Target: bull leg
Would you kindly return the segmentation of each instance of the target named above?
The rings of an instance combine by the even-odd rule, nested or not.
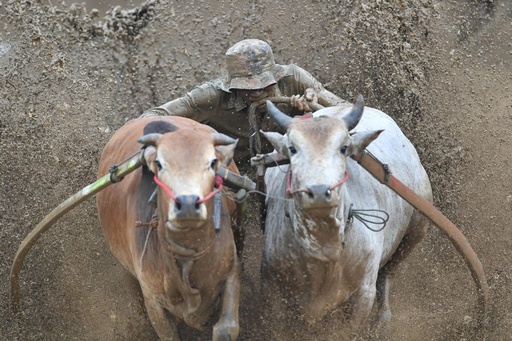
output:
[[[237,202],[236,206],[235,217],[234,221],[232,221],[232,227],[238,258],[242,259],[245,237],[246,233],[244,223],[245,223],[247,206],[247,201],[242,202]],[[238,196],[239,191],[236,196]]]
[[[390,326],[389,328],[392,315],[390,308],[389,299],[389,292],[391,285],[392,278],[394,274],[383,268],[380,272],[377,283],[377,302],[378,306],[377,315],[375,320],[372,324],[376,326],[379,334],[384,335],[388,334]]]
[[[377,270],[372,272],[366,272],[368,277],[354,294],[351,298],[351,306],[350,317],[348,321],[348,328],[347,333],[342,336],[342,340],[356,340],[362,328],[366,323],[374,303],[376,295],[376,290]]]
[[[240,265],[238,260],[235,256],[233,268],[227,278],[222,298],[222,306],[220,319],[215,325],[213,329],[213,341],[234,341],[238,337],[239,331],[239,317],[238,312],[239,308],[240,288]]]
[[[380,333],[386,333],[389,331],[390,323],[392,315],[389,302],[389,291],[395,274],[399,264],[406,259],[414,248],[422,239],[426,233],[428,228],[428,222],[419,212],[415,211],[411,220],[409,232],[402,240],[397,249],[390,259],[380,271],[377,283],[377,297],[378,309],[375,323]]]
[[[169,318],[164,309],[157,301],[156,299],[153,299],[144,294],[144,299],[145,305],[148,315],[153,327],[157,333],[160,340],[173,341],[180,341],[180,338],[178,330],[176,320]]]

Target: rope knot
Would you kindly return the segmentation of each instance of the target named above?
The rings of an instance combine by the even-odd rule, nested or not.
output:
[[[217,175],[216,175],[214,179],[214,186],[217,188],[222,189],[223,185],[223,178],[221,176]]]
[[[144,223],[143,223],[140,221],[136,221],[135,224],[136,227],[148,227],[152,229],[156,229],[158,226],[158,215],[155,213],[152,217],[151,221]]]

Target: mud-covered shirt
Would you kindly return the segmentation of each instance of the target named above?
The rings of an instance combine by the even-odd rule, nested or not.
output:
[[[159,107],[150,110],[164,111],[169,115],[174,115],[186,117],[210,126],[219,132],[239,139],[235,156],[236,161],[248,162],[251,154],[249,148],[250,126],[248,116],[249,108],[237,91],[227,92],[221,89],[221,85],[226,79],[226,75],[213,81],[208,82],[196,87],[184,96],[169,102]],[[306,89],[311,88],[315,89],[318,95],[318,103],[324,106],[330,106],[342,104],[346,104],[347,102],[328,91],[310,73],[294,64],[282,65],[285,69],[284,75],[277,82],[277,87],[281,96],[303,95]],[[292,116],[303,113],[283,103],[277,105],[280,110]],[[267,130],[277,130],[268,117],[263,117],[260,129]],[[272,151],[270,144],[262,138],[262,152],[268,152]]]

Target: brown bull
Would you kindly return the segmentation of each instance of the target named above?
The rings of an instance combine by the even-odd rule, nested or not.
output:
[[[188,119],[177,117],[151,117],[130,121],[115,134],[103,150],[98,173],[100,176],[109,172],[109,167],[122,161],[139,151],[142,143],[145,147],[144,157],[147,165],[127,176],[124,180],[109,187],[97,195],[97,204],[102,228],[112,252],[118,259],[137,279],[141,287],[147,312],[161,340],[180,340],[177,324],[182,322],[201,331],[219,306],[219,320],[213,328],[213,340],[235,340],[239,332],[238,312],[240,288],[240,268],[231,227],[231,218],[236,206],[224,196],[220,199],[216,194],[215,174],[218,167],[228,165],[229,170],[238,172],[231,160],[236,143],[234,139],[216,132],[211,128]],[[149,204],[157,182],[158,186],[156,209]]]

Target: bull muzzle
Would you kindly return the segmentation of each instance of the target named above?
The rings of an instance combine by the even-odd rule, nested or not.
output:
[[[310,209],[330,209],[338,206],[339,200],[339,196],[336,190],[333,190],[331,186],[326,184],[321,184],[317,185],[308,186],[302,193],[302,200],[303,208],[307,210]]]
[[[201,205],[203,204],[199,202],[200,198],[196,195],[180,195],[175,198],[177,199],[174,204],[176,219],[200,219],[202,214]]]

